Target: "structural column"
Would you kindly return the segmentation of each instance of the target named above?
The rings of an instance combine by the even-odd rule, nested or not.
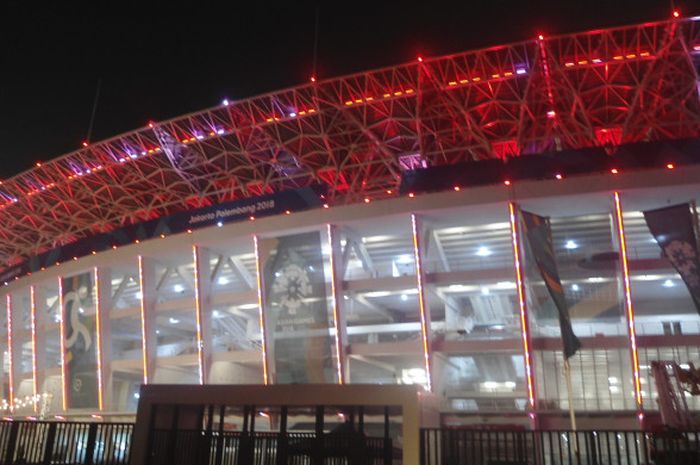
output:
[[[266,304],[265,300],[264,283],[262,271],[261,254],[258,235],[253,236],[256,265],[256,270],[257,292],[259,312],[259,322],[262,340],[261,340],[263,368],[263,381],[265,385],[270,384],[272,382],[269,370],[268,347],[268,333],[266,327],[265,308]]]
[[[521,333],[528,397],[529,414],[531,419],[535,420],[536,401],[534,372],[531,346],[531,337],[529,329],[529,319],[525,286],[524,275],[523,257],[521,245],[519,215],[519,206],[511,201],[509,204],[509,216],[516,283],[518,295],[519,313]]]
[[[139,282],[141,295],[140,312],[141,321],[143,381],[144,385],[153,381],[155,373],[157,352],[156,317],[156,310],[157,292],[156,287],[155,264],[153,259],[139,255],[138,258]]]
[[[432,356],[431,333],[431,319],[430,310],[427,305],[425,293],[425,285],[426,279],[423,265],[424,259],[423,229],[420,217],[416,214],[412,212],[411,217],[414,255],[416,272],[416,281],[418,293],[422,348],[427,382],[427,391],[432,392],[433,377],[432,374]]]
[[[43,311],[46,301],[46,296],[42,286],[32,285],[30,289],[31,323],[32,345],[32,367],[34,390],[34,395],[41,395],[44,389],[46,374],[46,322],[47,312]]]
[[[14,386],[15,374],[15,357],[17,353],[15,349],[15,343],[13,339],[13,306],[11,293],[5,296],[7,328],[7,342],[8,364],[8,401],[11,412],[14,408],[14,400],[15,390]]]
[[[347,327],[345,317],[345,309],[342,286],[343,254],[342,248],[340,244],[340,235],[336,226],[328,224],[327,229],[328,240],[330,245],[330,276],[332,296],[332,301],[335,335],[335,342],[337,358],[336,363],[337,369],[338,383],[342,384],[346,383],[348,372],[347,359],[346,355],[347,349]]]
[[[620,260],[623,296],[629,341],[630,353],[632,366],[633,376],[634,391],[638,417],[641,422],[644,418],[643,409],[643,403],[637,345],[634,312],[631,294],[629,263],[620,193],[616,191],[613,195],[613,215],[618,244],[620,255]]]
[[[101,411],[113,411],[113,383],[111,331],[111,323],[110,316],[113,304],[111,284],[111,270],[107,268],[101,268],[95,267],[94,272],[95,295],[96,329],[98,391],[99,407]]]
[[[212,332],[212,325],[213,311],[211,302],[212,282],[212,273],[210,263],[210,255],[209,250],[197,245],[193,245],[194,280],[195,298],[195,317],[197,337],[197,346],[199,377],[199,384],[205,384],[209,382],[212,362],[213,343]]]

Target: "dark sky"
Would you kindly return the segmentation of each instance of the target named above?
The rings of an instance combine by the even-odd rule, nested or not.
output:
[[[224,6],[202,0],[188,6],[172,3],[155,6],[147,2],[112,1],[117,7],[105,8],[98,0],[88,3],[61,0],[48,7],[39,2],[2,0],[0,10],[0,178],[4,179],[34,164],[76,149],[86,137],[98,78],[103,81],[91,140],[95,141],[142,126],[149,120],[165,119],[218,104],[223,97],[240,98],[301,83],[311,76],[315,3],[289,0],[280,4],[266,1],[248,2],[229,0]],[[545,0],[529,1],[483,0],[398,2],[336,0],[321,3],[318,61],[321,78],[409,61],[419,54],[434,55],[532,38],[539,32],[553,34],[667,18],[672,10],[668,0]],[[684,15],[700,13],[699,1],[684,0],[676,3]]]

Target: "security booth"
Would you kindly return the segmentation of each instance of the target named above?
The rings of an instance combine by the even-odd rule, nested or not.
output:
[[[421,389],[414,386],[346,385],[295,385],[245,386],[215,385],[203,386],[181,385],[144,385],[141,389],[131,459],[131,465],[176,464],[249,464],[272,465],[301,464],[316,465],[327,464],[418,465],[421,417],[428,421],[438,415],[421,414],[421,405],[428,396]]]

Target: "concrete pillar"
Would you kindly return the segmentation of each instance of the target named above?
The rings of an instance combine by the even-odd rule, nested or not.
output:
[[[155,273],[155,263],[153,259],[139,255],[138,258],[139,281],[141,296],[140,310],[142,339],[142,351],[143,383],[147,384],[155,378],[155,374],[157,351],[156,318],[156,310],[157,292],[156,287],[157,281]]]
[[[343,294],[342,281],[343,275],[342,270],[345,269],[343,261],[343,252],[340,242],[340,235],[336,226],[328,224],[327,229],[328,240],[330,245],[330,261],[331,300],[333,308],[333,312],[335,332],[335,340],[337,356],[337,361],[338,384],[344,384],[348,378],[347,349],[347,327],[345,315],[345,300]]]
[[[210,264],[210,253],[208,249],[197,245],[193,245],[193,253],[195,280],[195,317],[197,333],[199,376],[199,384],[206,384],[210,382],[210,378],[212,362],[213,345],[212,328],[213,310],[211,301],[212,287],[212,272]]]
[[[100,391],[101,404],[99,408],[103,411],[114,411],[113,396],[114,389],[112,380],[113,374],[112,365],[111,320],[109,317],[113,306],[111,280],[111,270],[108,268],[101,268],[97,267],[94,269],[95,291],[95,299],[98,369],[98,387]]]
[[[421,218],[416,214],[411,214],[414,256],[416,271],[416,283],[418,292],[422,347],[427,383],[427,390],[432,392],[432,353],[431,320],[430,309],[427,303],[426,296],[426,277],[425,270],[423,265],[425,248],[424,240],[422,232],[424,231]]]

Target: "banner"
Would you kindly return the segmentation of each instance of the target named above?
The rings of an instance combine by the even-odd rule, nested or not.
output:
[[[25,262],[3,270],[0,274],[0,284],[36,271],[53,266],[58,263],[89,255],[94,251],[98,252],[110,249],[114,246],[119,246],[158,237],[162,234],[169,235],[216,225],[247,220],[252,216],[259,218],[281,214],[286,211],[297,212],[321,206],[320,195],[326,192],[324,188],[318,186],[278,192],[271,194],[237,200],[181,212],[117,229],[106,233],[96,234],[56,248],[39,255],[31,257]]]
[[[94,308],[94,301],[92,279],[91,273],[87,272],[79,275],[67,278],[62,278],[64,335],[64,356],[67,390],[67,405],[71,408],[98,408],[98,393],[96,347],[96,319],[94,314],[88,314],[88,309]]]
[[[536,263],[549,293],[557,308],[564,350],[564,356],[566,360],[576,353],[581,346],[580,342],[574,333],[572,328],[568,306],[558,272],[551,234],[551,228],[548,219],[522,210],[523,228]]]
[[[332,383],[336,381],[333,368],[332,345],[330,334],[324,265],[322,253],[321,233],[317,231],[260,240],[261,259],[263,263],[263,275],[265,306],[264,310],[268,332],[268,354],[275,383]]]
[[[643,212],[646,223],[651,233],[662,250],[663,254],[669,261],[684,281],[690,293],[698,313],[700,313],[700,261],[698,255],[698,246],[691,209],[688,203]]]

